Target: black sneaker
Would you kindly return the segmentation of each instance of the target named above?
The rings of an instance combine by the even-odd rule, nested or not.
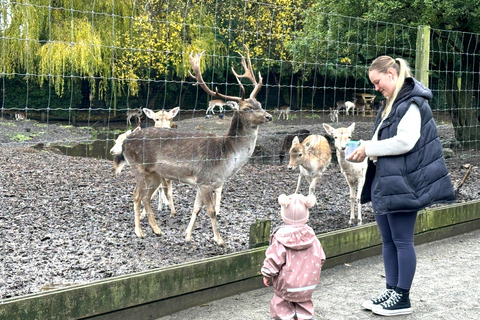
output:
[[[410,314],[412,310],[409,298],[409,293],[398,293],[393,291],[389,299],[382,303],[375,306],[371,309],[373,313],[380,315],[387,316],[403,315]]]
[[[382,303],[388,300],[394,291],[393,289],[384,289],[378,296],[374,298],[369,300],[365,300],[362,304],[363,309],[372,310],[373,307]]]

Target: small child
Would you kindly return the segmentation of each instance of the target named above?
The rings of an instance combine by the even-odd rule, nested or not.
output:
[[[326,258],[323,249],[312,228],[306,225],[309,215],[308,208],[312,207],[316,201],[314,196],[306,197],[300,194],[293,194],[289,196],[283,194],[279,196],[278,201],[281,206],[281,216],[286,225],[279,226],[272,234],[262,269],[264,285],[269,286],[270,280],[273,282],[274,296],[270,304],[270,312],[272,319],[290,320],[295,319],[314,319],[314,309],[312,299],[312,294],[319,281],[321,268]]]

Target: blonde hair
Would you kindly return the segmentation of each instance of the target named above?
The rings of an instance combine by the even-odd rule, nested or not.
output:
[[[391,97],[386,98],[386,104],[384,109],[382,113],[382,118],[383,118],[390,113],[393,104],[395,100],[407,77],[412,77],[411,69],[408,64],[404,59],[400,58],[393,59],[392,57],[385,55],[377,58],[373,61],[369,68],[368,72],[375,71],[382,73],[387,73],[389,68],[393,68],[397,72],[398,78],[396,83],[396,87]]]

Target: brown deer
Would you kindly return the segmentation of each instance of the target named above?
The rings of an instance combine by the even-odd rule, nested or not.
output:
[[[162,178],[186,183],[197,187],[197,193],[192,212],[190,222],[187,228],[185,238],[187,242],[191,241],[193,228],[198,214],[202,207],[206,207],[207,212],[210,217],[215,241],[222,246],[224,242],[219,233],[217,223],[216,200],[217,194],[215,190],[219,188],[247,162],[254,150],[257,138],[259,125],[271,120],[272,116],[263,109],[261,105],[255,98],[262,86],[262,78],[260,74],[258,83],[254,75],[248,50],[245,45],[247,56],[247,63],[243,55],[241,63],[246,73],[239,75],[231,68],[240,85],[242,97],[228,96],[219,93],[217,88],[214,92],[204,82],[200,69],[200,61],[204,52],[194,55],[190,53],[189,60],[195,75],[190,74],[196,81],[196,85],[200,85],[205,92],[215,98],[235,101],[239,104],[234,110],[229,130],[223,137],[199,132],[186,132],[170,129],[162,129],[151,127],[132,134],[124,142],[123,153],[115,158],[115,165],[118,166],[126,160],[135,170],[136,186],[134,192],[135,232],[138,237],[144,237],[140,224],[140,205],[143,204],[148,215],[149,223],[154,233],[161,234],[153,214],[150,201],[152,193],[159,187]],[[245,90],[240,81],[241,78],[249,79],[255,86],[249,98],[245,99]]]
[[[275,113],[278,113],[278,118],[276,119],[280,120],[282,118],[284,120],[288,120],[289,118],[290,110],[291,110],[289,106],[287,105],[285,105],[276,110]]]
[[[284,159],[287,152],[289,152],[290,148],[291,148],[293,139],[297,136],[299,138],[299,142],[301,142],[311,134],[310,130],[304,129],[300,129],[286,134],[284,137],[279,154],[279,160],[280,164],[283,164]]]
[[[132,125],[131,120],[131,118],[136,118],[137,120],[137,125],[139,126],[141,121],[142,111],[141,107],[137,109],[127,110],[127,114],[126,112],[127,118],[127,125],[131,126]]]
[[[24,112],[16,112],[14,116],[15,120],[26,120],[26,116]]]
[[[323,125],[327,133],[334,139],[337,157],[342,174],[345,176],[350,190],[350,215],[349,224],[353,224],[355,220],[355,204],[358,208],[358,214],[357,219],[358,225],[362,224],[361,206],[360,199],[361,193],[365,180],[365,176],[367,165],[367,159],[360,163],[349,162],[345,160],[345,152],[346,144],[351,138],[355,127],[355,123],[353,123],[347,128],[340,128],[336,129],[325,123]]]
[[[320,135],[310,135],[300,143],[299,138],[295,137],[292,142],[292,146],[289,152],[290,156],[290,161],[287,168],[294,170],[298,165],[300,172],[295,193],[298,193],[300,189],[302,179],[304,176],[309,184],[309,195],[315,195],[315,188],[318,181],[321,177],[324,171],[330,163],[331,159],[331,152],[329,144],[326,138]]]
[[[161,184],[157,190],[152,194],[152,198],[158,193],[159,197],[158,206],[158,211],[161,211],[163,205],[169,205],[172,218],[176,213],[173,201],[173,190],[172,181],[163,178]],[[172,120],[179,112],[180,108],[176,107],[168,111],[162,110],[155,112],[145,107],[143,110],[147,117],[153,119],[155,123],[155,127],[162,128],[171,128],[172,124]],[[133,132],[130,130],[118,136],[115,141],[115,145],[109,150],[112,155],[118,155],[122,153],[123,142],[130,134],[138,131],[141,127],[137,127]],[[116,168],[116,174],[119,175],[124,166]],[[141,219],[144,219],[147,215],[144,208],[141,215]]]

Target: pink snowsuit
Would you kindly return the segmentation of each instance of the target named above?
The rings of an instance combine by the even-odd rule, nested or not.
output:
[[[266,257],[261,271],[264,277],[271,278],[273,283],[274,293],[275,295],[270,304],[270,314],[273,319],[294,319],[295,315],[298,319],[314,319],[314,313],[312,299],[312,294],[320,278],[321,268],[324,263],[326,258],[323,249],[312,228],[306,225],[285,225],[276,229],[272,235],[270,241],[270,245],[266,252]]]

